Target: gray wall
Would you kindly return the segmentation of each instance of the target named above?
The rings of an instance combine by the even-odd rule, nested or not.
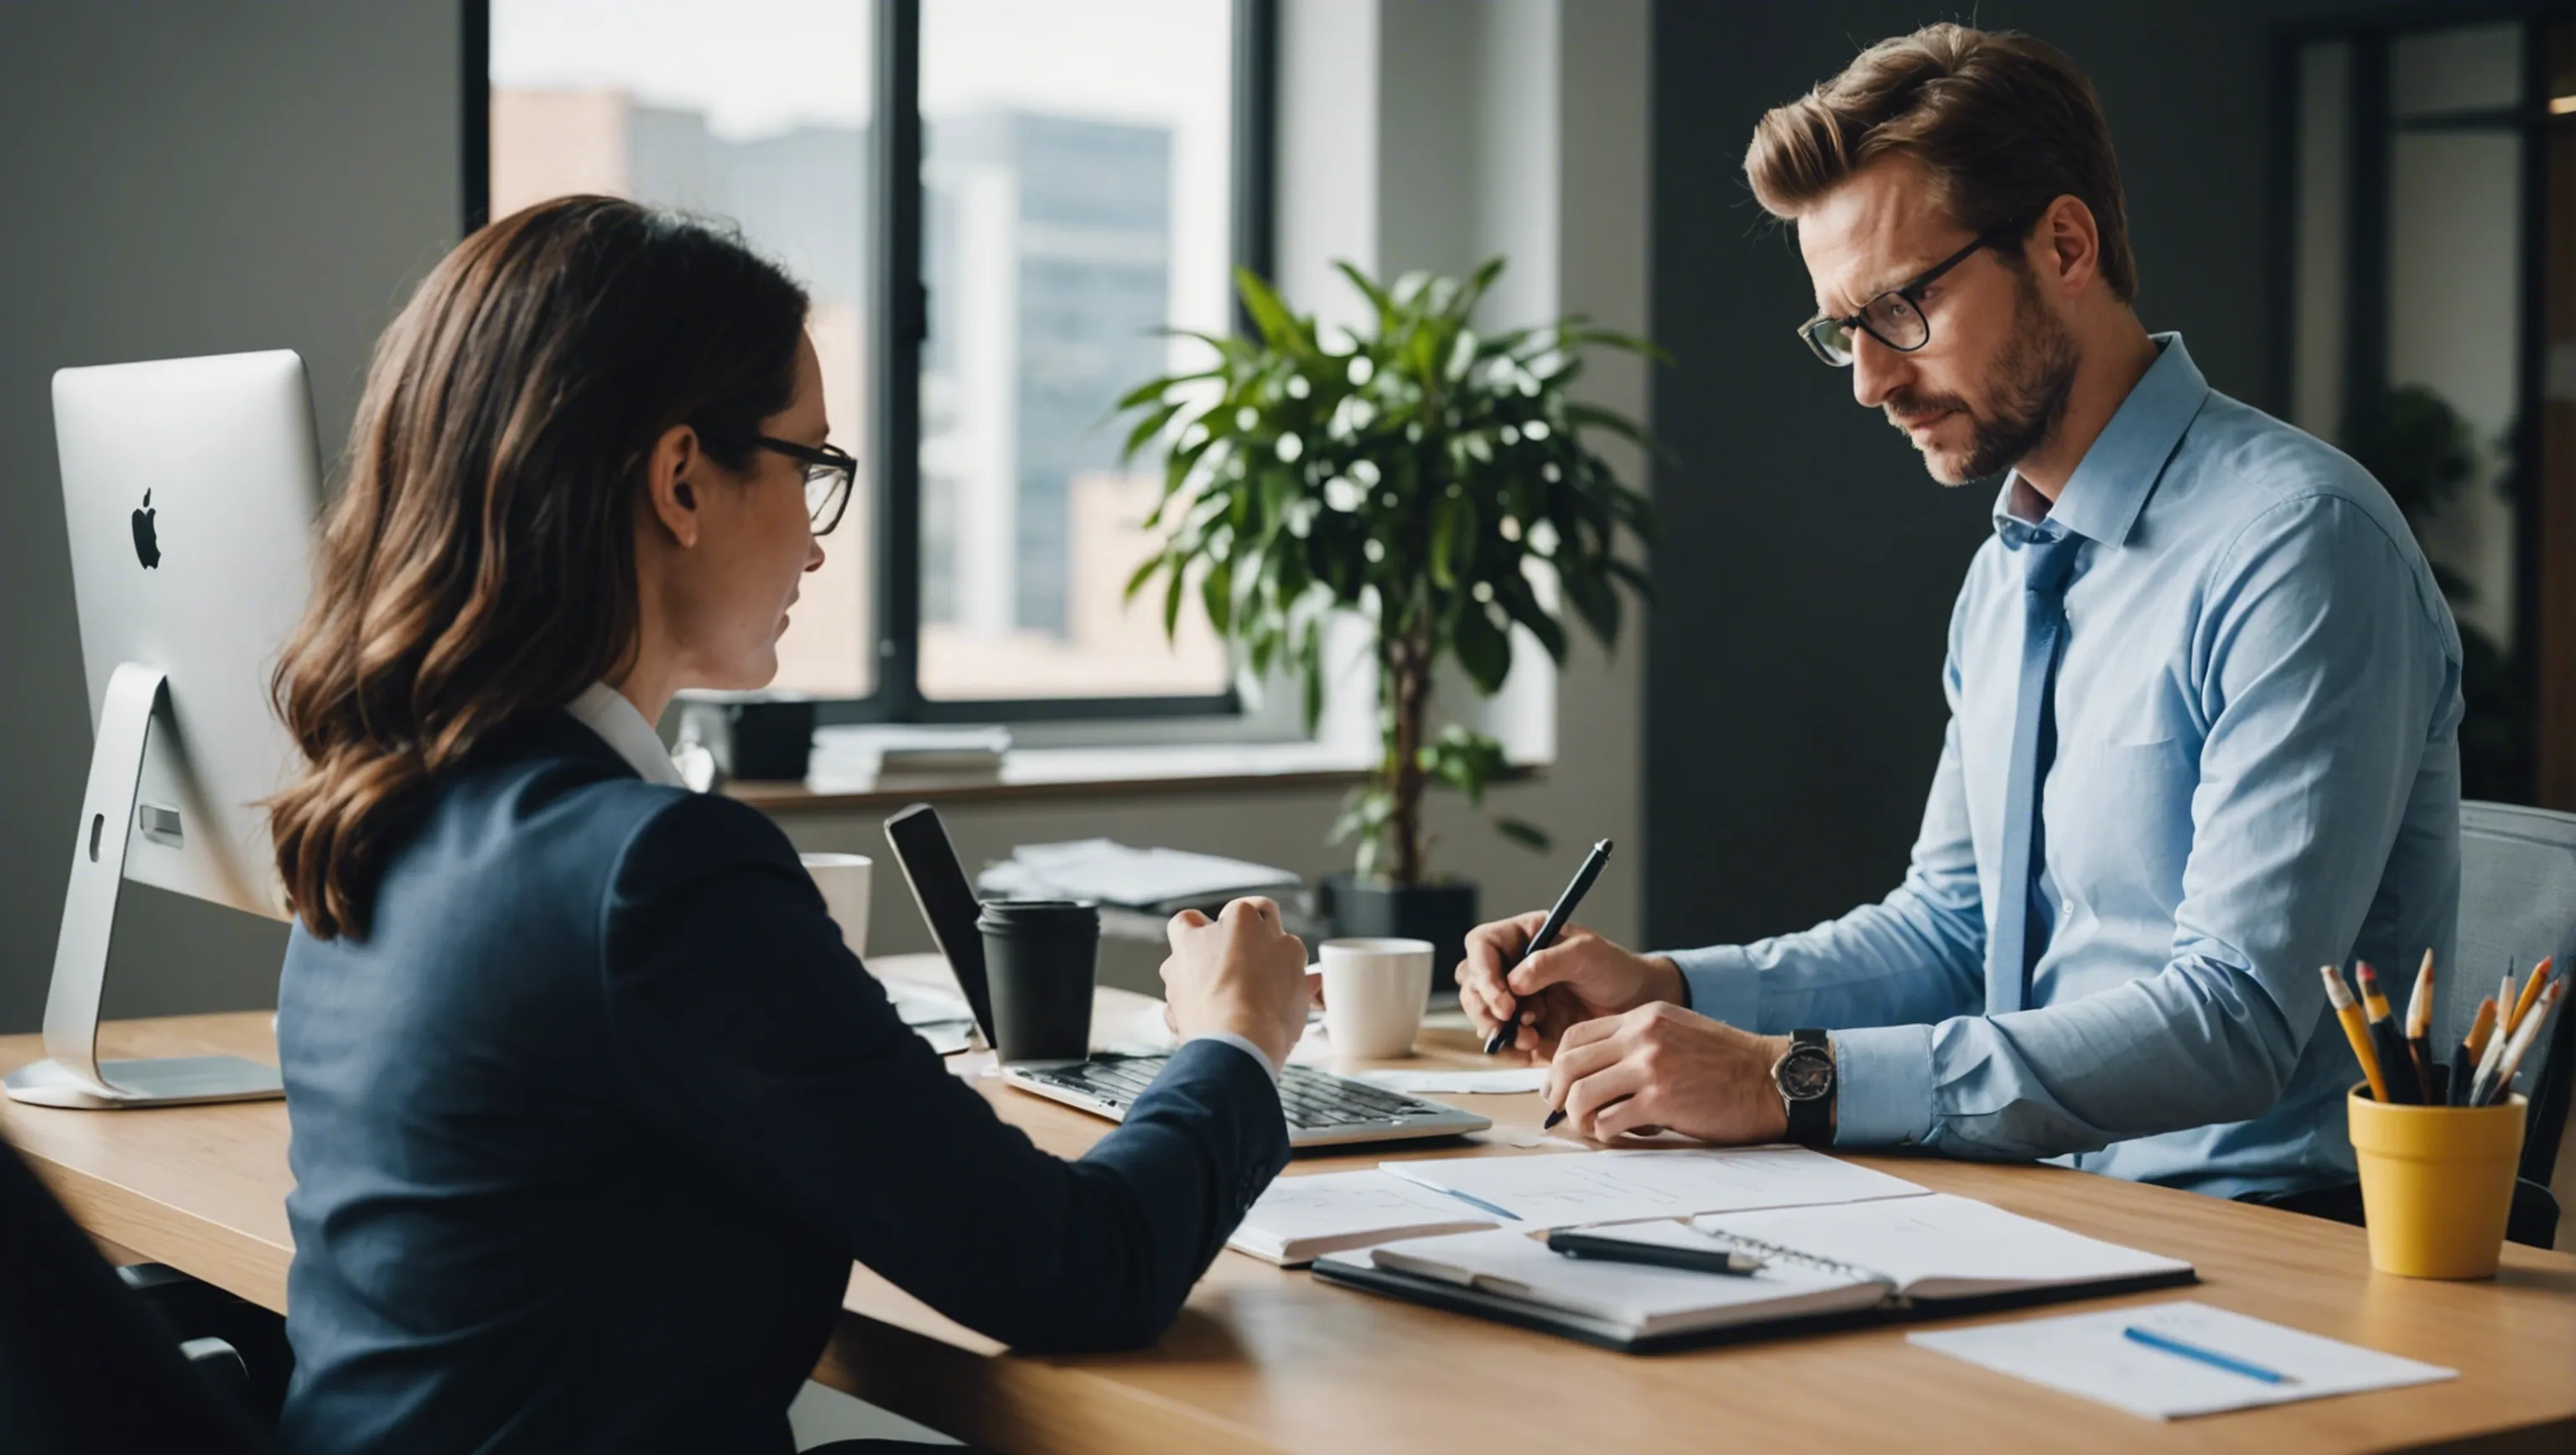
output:
[[[1958,13],[1955,7],[1888,3],[1765,5],[1660,0],[1655,31],[1654,336],[1680,359],[1656,379],[1656,426],[1683,463],[1660,470],[1654,492],[1668,529],[1654,571],[1664,600],[1651,636],[1648,696],[1648,936],[1661,946],[1737,940],[1803,927],[1892,889],[1901,874],[1946,720],[1938,685],[1948,611],[1967,559],[1988,528],[1991,485],[1945,490],[1927,477],[1903,437],[1851,402],[1848,376],[1816,365],[1791,333],[1814,305],[1792,238],[1770,226],[1742,183],[1742,153],[1758,115],[1840,69],[1862,44]],[[2273,37],[2279,24],[2391,7],[2227,0],[2054,4],[1988,0],[1973,11],[1983,27],[2028,29],[2070,53],[2095,80],[2120,154],[2141,278],[2140,312],[2150,329],[2180,329],[2215,388],[2276,410]]]
[[[40,1016],[90,742],[46,381],[61,366],[274,347],[296,348],[310,367],[326,455],[339,451],[372,340],[417,277],[453,242],[459,217],[460,28],[455,5],[384,0],[120,0],[112,5],[51,1],[0,6],[0,433],[18,457],[0,487],[0,680],[8,691],[0,766],[0,1032],[33,1029]],[[271,1004],[284,927],[131,884],[120,909],[108,1013],[165,1013]]]

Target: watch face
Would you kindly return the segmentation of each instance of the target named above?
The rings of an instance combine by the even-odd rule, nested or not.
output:
[[[1795,1048],[1779,1063],[1778,1082],[1782,1095],[1791,1100],[1811,1100],[1825,1096],[1831,1088],[1835,1061],[1829,1048],[1809,1045]]]

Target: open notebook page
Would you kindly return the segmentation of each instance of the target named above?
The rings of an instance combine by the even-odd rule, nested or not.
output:
[[[1289,1265],[1310,1261],[1321,1254],[1393,1239],[1496,1227],[1499,1221],[1450,1196],[1375,1170],[1279,1177],[1261,1194],[1227,1243],[1239,1252]]]
[[[1743,1277],[1566,1257],[1520,1231],[1507,1229],[1397,1242],[1336,1258],[1370,1258],[1377,1267],[1427,1277],[1598,1320],[1639,1337],[1872,1307],[1884,1297],[1884,1285],[1810,1269],[1782,1267]]]
[[[1382,1170],[1430,1187],[1474,1199],[1534,1229],[1681,1217],[1704,1212],[1823,1204],[1923,1195],[1927,1189],[1907,1181],[1793,1145],[1742,1148],[1613,1151],[1527,1157],[1388,1161]]]
[[[1721,1213],[1692,1219],[1695,1229],[1728,1239],[1786,1249],[1812,1258],[1864,1268],[1893,1280],[1899,1292],[1918,1298],[1945,1298],[2182,1273],[2191,1268],[2186,1262],[2097,1240],[1967,1198],[1934,1193],[1906,1200],[1780,1211]]]

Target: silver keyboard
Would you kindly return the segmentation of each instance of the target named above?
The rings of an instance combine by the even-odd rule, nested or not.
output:
[[[1491,1126],[1489,1119],[1442,1104],[1393,1092],[1301,1065],[1291,1065],[1281,1074],[1279,1091],[1293,1146],[1461,1134]],[[1071,1065],[1007,1067],[1007,1078],[1025,1088],[1118,1120],[1154,1081],[1171,1058],[1158,1056],[1106,1056]]]

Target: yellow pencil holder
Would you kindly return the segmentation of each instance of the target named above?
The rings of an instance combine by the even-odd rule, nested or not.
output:
[[[2348,1095],[2348,1123],[2362,1191],[2372,1265],[2381,1272],[2416,1278],[2469,1279],[2493,1277],[2498,1269],[2522,1145],[2526,1102],[2520,1095],[2485,1108],[2385,1104],[2370,1098],[2365,1084]]]

